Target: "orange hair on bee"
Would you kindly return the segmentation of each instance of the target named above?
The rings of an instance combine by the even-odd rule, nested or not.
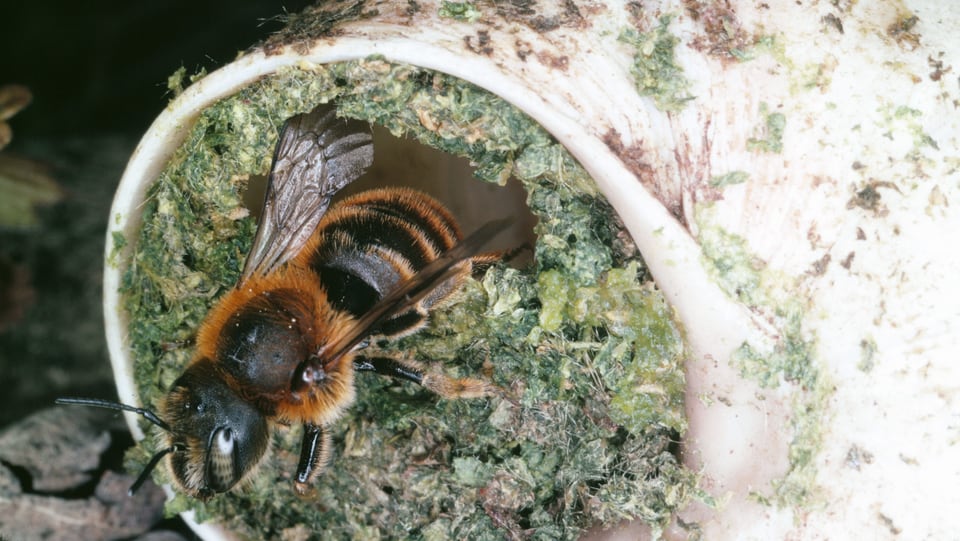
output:
[[[326,297],[318,279],[314,274],[294,268],[287,267],[265,276],[256,276],[238,285],[220,298],[209,312],[198,330],[196,344],[197,352],[194,359],[206,358],[216,359],[218,342],[222,330],[236,312],[266,292],[289,289],[302,293],[301,298],[305,304],[296,309],[306,312],[315,311],[315,307],[326,306]],[[301,321],[301,324],[309,322]]]
[[[311,355],[320,356],[325,345],[342,334],[353,325],[354,319],[347,314],[333,309],[328,302],[326,293],[316,274],[291,264],[265,276],[255,276],[226,293],[208,314],[197,335],[197,351],[193,360],[222,358],[221,343],[225,328],[235,324],[232,320],[241,311],[272,295],[282,302],[283,312],[264,312],[258,316],[266,320],[276,318],[277,322],[299,327],[301,336],[310,341],[304,345]],[[301,392],[295,392],[292,386],[277,392],[264,393],[262,389],[247,388],[237,383],[238,391],[258,403],[269,403],[273,411],[268,412],[282,421],[296,421],[324,425],[338,418],[354,399],[352,354],[323,366],[326,377],[322,384],[311,386]],[[293,367],[289,367],[291,371],[287,381],[293,381]]]

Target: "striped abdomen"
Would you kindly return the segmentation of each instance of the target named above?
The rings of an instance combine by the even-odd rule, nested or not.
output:
[[[381,298],[458,242],[461,236],[458,225],[447,210],[436,200],[418,191],[402,188],[389,188],[366,191],[341,201],[330,208],[318,226],[313,240],[297,259],[297,264],[304,265],[317,274],[333,307],[359,318],[375,305]],[[463,272],[437,287],[413,308],[383,323],[374,334],[393,336],[407,334],[423,326],[430,309],[448,297],[459,285],[465,275],[470,272],[471,265],[468,261],[463,264]]]

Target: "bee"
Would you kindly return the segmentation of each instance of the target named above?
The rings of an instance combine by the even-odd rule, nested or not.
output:
[[[507,220],[489,222],[464,239],[452,214],[428,195],[409,189],[389,188],[366,191],[331,205],[332,196],[372,164],[373,148],[369,127],[359,121],[338,119],[331,104],[291,118],[283,128],[276,147],[258,229],[237,285],[215,303],[197,332],[195,355],[160,403],[159,414],[145,408],[96,399],[64,398],[57,403],[94,406],[136,412],[165,432],[166,446],[152,457],[129,491],[133,493],[165,457],[173,479],[182,492],[201,500],[229,491],[253,476],[268,449],[271,431],[278,424],[302,423],[304,436],[293,486],[302,495],[329,460],[331,444],[329,428],[355,400],[354,375],[363,371],[414,382],[444,398],[477,398],[497,393],[495,385],[476,378],[454,378],[428,371],[413,362],[390,357],[364,356],[364,350],[374,338],[394,338],[414,333],[426,324],[431,310],[445,303],[471,273],[504,257],[504,253],[480,253],[481,246],[508,226]]]

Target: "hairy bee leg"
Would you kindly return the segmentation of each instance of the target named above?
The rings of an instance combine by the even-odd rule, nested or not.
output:
[[[480,279],[489,267],[501,261],[508,262],[527,250],[533,252],[534,247],[529,241],[519,246],[510,249],[499,251],[482,253],[471,257],[472,269],[471,274],[476,279]]]
[[[396,359],[385,357],[375,358],[355,358],[354,363],[354,371],[370,371],[383,375],[414,382],[442,397],[450,399],[465,398],[476,398],[501,394],[497,387],[484,381],[472,378],[453,378],[437,373],[426,373],[422,370]]]
[[[306,495],[315,476],[324,469],[329,459],[331,444],[331,437],[328,431],[322,426],[306,423],[304,427],[300,458],[294,482],[294,488],[299,495]]]

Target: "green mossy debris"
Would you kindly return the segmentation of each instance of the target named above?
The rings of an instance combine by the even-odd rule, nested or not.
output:
[[[290,486],[299,450],[300,427],[276,430],[274,451],[248,488],[201,503],[178,495],[168,507],[169,512],[194,508],[200,520],[218,519],[254,538],[576,539],[584,528],[638,515],[659,531],[695,491],[695,475],[683,469],[671,449],[683,429],[683,345],[669,307],[645,274],[642,262],[615,252],[615,217],[581,166],[544,130],[506,102],[460,80],[426,70],[369,60],[281,71],[206,109],[151,191],[144,208],[144,224],[124,277],[123,294],[131,316],[130,343],[136,358],[136,380],[145,403],[154,407],[191,357],[190,340],[212,302],[236,282],[256,226],[239,200],[249,176],[267,173],[278,132],[286,118],[334,99],[341,114],[381,124],[397,135],[412,137],[477,164],[476,177],[499,183],[513,175],[525,184],[531,209],[538,217],[535,267],[526,270],[494,265],[482,279],[467,283],[457,302],[434,314],[430,326],[413,336],[372,347],[401,351],[451,375],[484,375],[506,390],[511,399],[444,401],[417,387],[374,376],[358,376],[358,401],[334,427],[334,458],[309,498],[298,498]],[[145,463],[157,442],[149,438],[128,456],[131,467]]]
[[[787,58],[785,42],[781,36],[777,35],[764,34],[755,36],[752,41],[752,45],[744,48],[735,48],[730,50],[731,55],[738,60],[742,62],[751,61],[762,55],[769,55],[775,60],[788,66],[792,66],[792,62]]]
[[[658,26],[646,32],[640,32],[631,28],[624,30],[620,35],[619,40],[636,48],[631,71],[638,91],[641,95],[653,98],[656,107],[663,111],[680,111],[693,97],[688,92],[690,84],[684,75],[682,67],[677,64],[675,57],[675,49],[680,39],[669,32],[670,16],[660,17]]]
[[[725,174],[713,176],[710,180],[709,183],[711,187],[721,188],[732,185],[744,183],[750,178],[748,172],[738,170],[736,171],[732,171]]]
[[[747,140],[747,148],[751,150],[772,153],[780,153],[783,148],[783,138],[786,122],[786,118],[784,114],[779,112],[771,112],[767,103],[761,103],[759,110],[762,120],[762,125],[756,130],[757,136]]]
[[[474,3],[470,2],[458,2],[442,0],[438,14],[442,17],[455,19],[460,21],[471,22],[475,22],[480,19],[482,13]]]

